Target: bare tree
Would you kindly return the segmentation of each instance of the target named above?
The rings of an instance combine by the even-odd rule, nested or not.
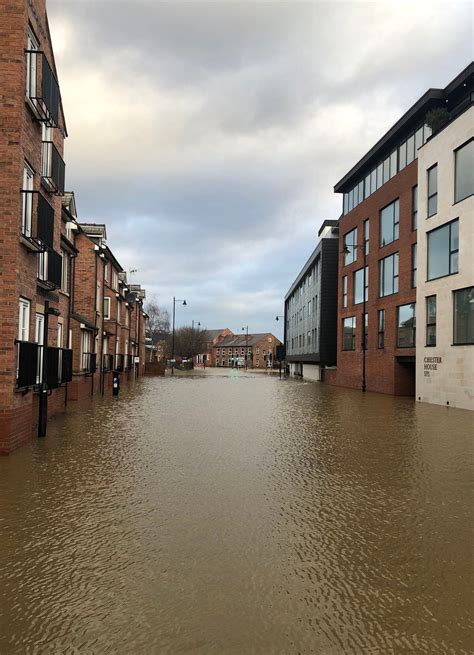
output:
[[[206,331],[200,328],[182,327],[175,330],[175,356],[183,358],[189,359],[198,354],[205,352],[207,348],[208,336]],[[172,335],[169,335],[167,341],[167,351],[171,356],[172,350]]]
[[[151,337],[152,341],[155,345],[160,341],[166,340],[170,332],[170,319],[169,312],[158,305],[157,301],[153,299],[147,303],[145,310],[149,317],[148,324],[148,336]]]

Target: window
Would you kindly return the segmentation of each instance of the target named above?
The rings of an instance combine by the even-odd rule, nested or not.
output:
[[[364,334],[363,349],[367,351],[368,345],[368,313],[364,313]]]
[[[26,57],[26,93],[28,98],[35,98],[37,95],[37,55],[33,52],[27,52]],[[27,51],[37,51],[39,47],[39,44],[36,38],[29,29],[27,39]]]
[[[118,299],[117,301],[117,308],[116,317],[117,323],[120,323],[121,313],[121,303]]]
[[[105,263],[104,276],[105,282],[108,282],[109,280],[109,263],[107,262]]]
[[[453,293],[454,299],[454,330],[453,341],[454,345],[463,345],[474,344],[474,287],[472,286],[467,288],[454,291]]]
[[[370,230],[369,219],[364,220],[364,245],[365,255],[369,254],[369,236]]]
[[[390,177],[390,159],[388,156],[383,162],[383,181],[384,185],[389,179]]]
[[[397,343],[397,347],[415,347],[415,330],[416,326],[415,307],[416,307],[415,303],[398,306]]]
[[[436,295],[433,295],[426,298],[426,346],[436,346]]]
[[[378,311],[378,348],[384,348],[385,321],[385,310],[383,309]]]
[[[356,228],[344,235],[344,265],[352,264],[357,258],[357,250],[356,246],[357,242],[357,228]]]
[[[24,191],[22,201],[22,213],[21,230],[24,235],[28,237],[31,237],[32,215],[33,190],[34,180],[34,172],[25,162],[23,176],[23,185],[22,190]]]
[[[417,228],[417,224],[418,202],[418,188],[419,187],[415,186],[412,189],[412,230],[416,230]]]
[[[64,250],[61,251],[62,263],[61,289],[61,290],[67,293],[69,289],[69,276],[70,260],[69,256]]]
[[[44,181],[48,181],[52,175],[52,148],[50,145],[52,142],[52,128],[44,123],[42,123],[42,140],[43,144],[47,144],[42,146],[41,163],[41,173],[42,177],[47,179]]]
[[[307,312],[308,318],[311,314],[311,298],[308,302],[308,305]]]
[[[399,257],[398,253],[394,253],[394,254],[384,258],[379,261],[379,294],[381,297],[393,294],[398,292],[398,273]]]
[[[104,317],[105,320],[110,320],[110,298],[108,297],[104,297],[104,305],[103,309]]]
[[[474,193],[474,139],[471,139],[468,143],[464,145],[455,152],[455,202],[461,201]]]
[[[19,298],[19,321],[18,340],[23,341],[29,341],[29,332],[30,310],[30,301],[23,298]]]
[[[37,368],[36,377],[36,384],[40,384],[42,382],[43,374],[43,354],[44,334],[44,314],[37,313],[35,319],[35,342],[40,346],[41,346],[38,350]]]
[[[427,171],[427,191],[428,195],[427,202],[427,217],[431,217],[433,215],[437,213],[437,165],[435,165]]]
[[[112,272],[112,288],[115,290],[119,289],[118,288],[118,275],[116,271],[114,269]]]
[[[415,158],[414,141],[414,134],[407,139],[406,146],[407,144],[406,163],[407,165],[411,163]]]
[[[454,274],[458,272],[459,237],[459,220],[457,219],[427,233],[428,241],[428,272],[427,279],[431,280],[448,275]]]
[[[356,317],[354,316],[343,319],[342,349],[347,351],[351,351],[355,350],[355,339],[356,321]]]
[[[90,367],[89,368],[90,352],[90,332],[86,330],[82,330],[81,347],[81,371],[88,371]]]
[[[415,244],[412,244],[412,286],[414,289],[417,285],[417,243],[413,243]]]
[[[406,157],[407,153],[406,146],[406,141],[405,141],[400,145],[399,150],[399,170],[403,169],[406,165]]]
[[[368,266],[365,267],[354,272],[353,276],[354,300],[354,305],[368,300]],[[365,269],[365,275],[363,274]]]
[[[383,165],[382,163],[377,166],[376,173],[376,183],[377,189],[381,187],[383,182]]]
[[[37,276],[39,280],[46,281],[48,278],[48,251],[45,252],[41,252],[38,254]]]
[[[125,309],[125,326],[128,327],[129,327],[129,309],[127,306]]]
[[[398,172],[397,165],[397,150],[396,150],[391,153],[390,158],[390,178],[394,177],[397,173]]]
[[[311,333],[309,330],[307,333],[307,344],[308,346],[311,345]]]
[[[380,211],[380,245],[384,246],[399,238],[399,201],[398,199]]]
[[[347,276],[343,276],[342,281],[342,304],[343,308],[347,308]]]

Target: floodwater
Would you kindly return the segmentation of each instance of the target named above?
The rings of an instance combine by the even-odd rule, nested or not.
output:
[[[71,405],[71,411],[50,421],[48,437],[0,460],[0,653],[40,653],[209,654],[468,653],[473,651],[473,564],[472,465],[473,415],[467,411],[417,404],[410,399],[388,397],[297,381],[282,381],[269,375],[225,371],[197,375],[142,379],[115,398]]]

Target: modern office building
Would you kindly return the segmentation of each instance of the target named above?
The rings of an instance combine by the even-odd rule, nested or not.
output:
[[[285,333],[286,359],[290,374],[321,381],[323,367],[336,365],[337,301],[338,233],[338,220],[325,220],[318,233],[320,241],[285,296]]]
[[[474,106],[471,86],[471,104],[461,113],[451,110],[450,119],[418,152],[418,262],[417,279],[417,351],[416,398],[421,401],[464,408],[474,410]]]
[[[472,102],[472,64],[443,89],[429,89],[335,186],[335,191],[343,195],[343,213],[339,220],[340,248],[339,265],[337,370],[329,372],[325,381],[339,385],[398,395],[415,395],[416,289],[418,274],[418,229],[421,219],[418,209],[418,154],[432,133],[429,111],[436,109],[453,117],[466,109]]]

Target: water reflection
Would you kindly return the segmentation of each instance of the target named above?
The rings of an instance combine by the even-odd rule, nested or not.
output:
[[[51,421],[49,437],[0,461],[0,652],[193,653],[465,653],[471,650],[472,621],[472,519],[470,497],[471,415],[466,411],[419,405],[412,401],[296,382],[282,382],[264,374],[231,376],[213,371],[209,375],[143,380],[117,398],[77,406],[66,416]]]

